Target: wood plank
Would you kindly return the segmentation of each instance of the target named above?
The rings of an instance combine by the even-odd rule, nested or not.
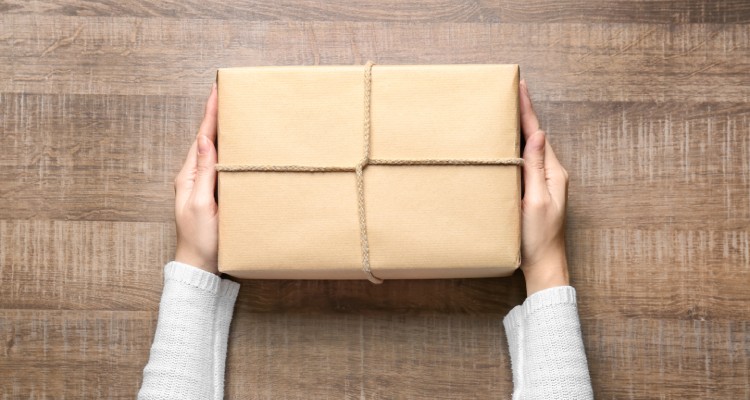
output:
[[[174,217],[174,193],[173,180],[181,167],[188,149],[195,136],[202,115],[205,99],[164,96],[78,95],[50,95],[2,94],[0,98],[0,127],[0,145],[9,151],[9,156],[0,160],[0,196],[14,205],[0,209],[0,219],[108,220],[123,221],[172,222]]]
[[[750,65],[750,24],[697,24],[675,25],[633,24],[550,24],[432,23],[347,22],[344,26],[329,22],[264,22],[94,17],[56,17],[9,14],[0,18],[0,75],[13,77],[0,83],[0,92],[27,93],[77,93],[203,96],[218,67],[258,65],[339,64],[362,64],[370,58],[379,63],[519,63],[525,77],[531,81],[540,100],[589,101],[632,101],[747,102],[750,84],[744,77]]]
[[[509,362],[499,314],[472,316],[457,314],[429,314],[414,316],[401,316],[388,313],[343,315],[332,313],[311,316],[303,313],[250,314],[239,311],[233,323],[227,369],[227,396],[258,399],[285,398],[428,398],[445,399],[468,398],[507,398],[511,389]]]
[[[549,1],[541,0],[510,0],[496,1],[484,0],[488,7],[495,10],[500,16],[500,21],[511,23],[521,22],[548,23],[564,22],[569,23],[590,22],[672,24],[695,23],[747,23],[750,19],[750,4],[742,0],[693,0],[689,1],[669,0],[648,0],[644,1],[620,0],[605,0],[593,2],[574,0]]]
[[[747,282],[750,278],[750,238],[746,229],[730,231],[702,230],[681,230],[665,227],[653,230],[621,228],[568,230],[571,277],[578,292],[580,313],[586,317],[610,318],[614,321],[623,318],[640,318],[725,321],[750,321],[750,294],[740,282]]]
[[[247,21],[350,21],[449,22],[504,22],[508,23],[587,22],[676,24],[681,23],[746,23],[750,21],[750,4],[741,0],[700,0],[684,1],[674,0],[642,1],[606,0],[595,2],[583,2],[579,0],[565,0],[552,2],[540,0],[468,1],[423,0],[370,2],[362,0],[340,0],[321,2],[287,0],[270,2],[254,1],[222,1],[207,3],[195,0],[183,1],[178,5],[171,3],[156,3],[142,0],[91,2],[82,2],[78,0],[26,2],[22,0],[10,0],[5,2],[0,8],[4,13],[56,16],[121,16],[151,18],[173,18],[177,13],[182,18],[240,19]]]
[[[626,221],[628,227],[643,229],[661,229],[666,226],[681,229],[717,229],[740,230],[750,225],[750,137],[750,106],[746,103],[711,103],[687,104],[676,102],[541,102],[537,108],[558,156],[570,174],[569,221],[573,228],[620,228]]]
[[[146,363],[156,320],[156,312],[102,312],[19,310],[2,309],[0,313],[0,338],[2,342],[0,349],[0,374],[3,378],[3,383],[0,387],[0,398],[8,399],[23,398],[133,398],[140,385],[143,367]]]
[[[652,319],[628,318],[624,319],[586,319],[582,321],[583,333],[596,398],[626,398],[630,399],[653,398],[698,399],[750,399],[750,325],[746,319],[719,322],[695,320],[681,321]]]
[[[76,0],[27,2],[20,0],[5,1],[4,7],[0,9],[6,13],[57,16],[119,16],[150,18],[172,18],[177,14],[183,19],[204,18],[227,20],[261,21],[295,21],[299,20],[310,21],[316,20],[331,21],[404,21],[414,22],[447,21],[473,22],[497,20],[494,10],[486,10],[480,2],[468,0],[455,1],[443,0],[391,0],[375,3],[363,0],[338,0],[322,2],[285,0],[271,2],[255,1],[221,1],[208,3],[197,0],[182,1],[178,4],[135,0],[123,2],[107,1],[93,3]]]
[[[40,221],[19,220],[11,221],[0,220],[0,309],[47,309],[78,310],[83,314],[87,310],[144,310],[153,311],[157,309],[162,286],[162,266],[174,256],[174,229],[172,224],[150,223]]]

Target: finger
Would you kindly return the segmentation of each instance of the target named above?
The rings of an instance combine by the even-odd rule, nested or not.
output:
[[[549,138],[545,137],[545,167],[547,175],[554,174],[560,172],[561,174],[564,169],[562,165],[556,155],[550,142]]]
[[[568,176],[567,172],[558,160],[549,141],[546,141],[545,152],[545,165],[548,189],[555,202],[564,206],[567,196],[568,180]]]
[[[525,80],[521,80],[520,85],[520,111],[522,132],[525,140],[527,140],[540,129],[538,119],[533,107]]]
[[[205,109],[204,117],[197,134],[206,136],[210,141],[215,142],[216,140],[217,129],[218,101],[218,95],[216,83],[214,83],[209,97],[206,104]]]
[[[561,165],[556,155],[548,138],[545,138],[545,168],[552,169],[556,168],[561,167]]]
[[[194,140],[189,150],[184,163],[180,171],[180,175],[190,175],[189,172],[194,171],[197,165],[197,140]]]
[[[191,193],[195,178],[195,172],[197,165],[197,140],[194,140],[191,146],[183,166],[175,179],[175,195],[177,204],[184,204]]]
[[[215,204],[214,197],[214,192],[216,181],[216,172],[215,167],[217,155],[216,150],[212,142],[203,134],[198,137],[198,158],[195,182],[192,193],[193,199],[198,205],[205,206],[211,204]]]
[[[538,199],[544,198],[548,193],[545,170],[545,137],[544,132],[540,131],[530,136],[526,143],[523,156],[524,160],[524,164],[523,168],[525,193],[523,198]]]

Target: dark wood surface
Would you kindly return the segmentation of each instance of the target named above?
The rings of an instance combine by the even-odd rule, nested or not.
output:
[[[256,65],[362,64],[370,58],[379,63],[518,63],[530,85],[545,129],[571,176],[568,239],[572,281],[578,291],[581,320],[595,393],[601,399],[682,398],[750,399],[750,3],[744,0],[466,1],[441,0],[180,2],[0,0],[0,398],[132,398],[138,389],[156,322],[163,264],[174,254],[173,180],[195,131],[217,67]],[[502,317],[525,297],[521,275],[506,279],[392,282],[377,287],[365,282],[246,281],[242,284],[231,332],[227,370],[228,398],[427,398],[432,399],[509,398],[512,384]]]

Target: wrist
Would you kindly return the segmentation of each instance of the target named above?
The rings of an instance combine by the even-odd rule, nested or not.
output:
[[[189,252],[185,252],[178,249],[175,254],[174,261],[189,265],[207,272],[218,275],[219,274],[218,269],[215,263],[208,262],[203,258],[193,254]]]
[[[538,264],[523,269],[526,285],[527,297],[542,290],[554,287],[570,285],[567,263],[564,260],[552,263]]]

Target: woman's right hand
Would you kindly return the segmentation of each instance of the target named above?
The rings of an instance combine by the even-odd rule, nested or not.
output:
[[[562,167],[539,125],[537,117],[532,105],[526,83],[523,79],[520,83],[520,106],[522,130],[526,143],[523,153],[524,163],[523,171],[524,193],[522,204],[522,270],[526,279],[527,296],[547,288],[569,285],[568,271],[565,246],[564,229],[568,183],[568,172]]]

